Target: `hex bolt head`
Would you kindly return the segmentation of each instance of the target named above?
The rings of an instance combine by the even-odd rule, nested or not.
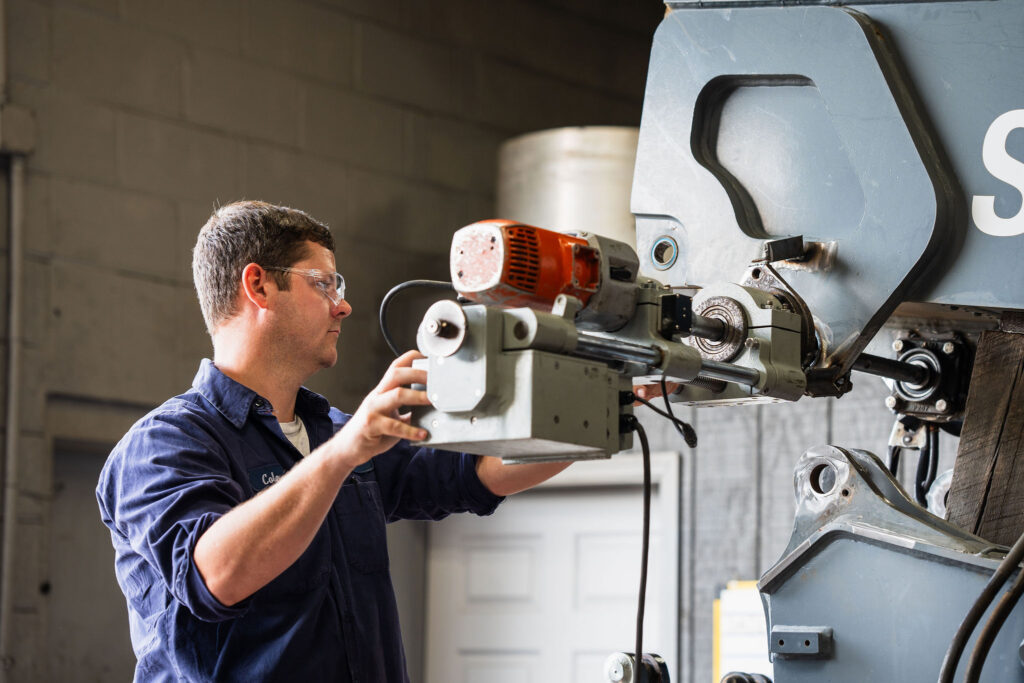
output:
[[[897,404],[897,398],[891,395],[886,397],[885,402],[886,407],[890,409],[895,409]]]
[[[757,349],[760,345],[760,340],[753,338],[747,338],[744,343],[744,346],[749,349]]]
[[[955,350],[955,345],[951,342],[945,342],[942,347],[942,351],[944,354],[951,355]]]
[[[948,409],[948,402],[944,399],[940,399],[935,402],[935,409],[941,413],[945,413]]]
[[[892,342],[892,349],[896,352],[901,352],[904,347],[904,343],[902,339],[897,339]]]

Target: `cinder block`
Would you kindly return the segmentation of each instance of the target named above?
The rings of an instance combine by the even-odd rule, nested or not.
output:
[[[215,202],[212,198],[208,200],[178,200],[176,213],[177,217],[176,238],[174,250],[177,264],[176,269],[176,279],[189,287],[193,283],[191,266],[192,252],[195,246],[199,231],[219,204],[224,204],[243,197],[223,197],[220,202]]]
[[[10,84],[12,100],[33,110],[36,122],[36,148],[28,158],[29,169],[100,182],[115,182],[117,175],[115,166],[115,113],[106,106],[84,102],[51,86],[42,88],[15,82]]]
[[[247,147],[246,160],[245,195],[249,198],[263,200],[303,210],[332,228],[336,235],[345,227],[348,199],[348,171],[339,163],[298,154],[265,145],[251,144]]]
[[[561,8],[575,15],[580,19],[614,28],[621,33],[626,33],[650,37],[656,27],[667,11],[663,0],[646,0],[624,3],[613,0],[545,0],[545,3]]]
[[[111,15],[117,15],[119,11],[119,0],[67,0],[66,4],[79,6]]]
[[[57,257],[102,267],[164,278],[176,276],[176,228],[175,203],[169,199],[81,182],[53,179],[53,191],[55,219],[52,232],[54,253]]]
[[[242,0],[219,0],[212,2],[205,0],[131,0],[123,3],[123,16],[128,21],[145,27],[152,32],[175,37],[191,43],[213,47],[228,53],[239,53],[248,5]]]
[[[357,87],[361,90],[379,96],[431,110],[466,115],[469,91],[472,75],[471,63],[466,57],[466,53],[451,47],[427,42],[401,33],[365,23],[358,23],[355,34],[358,51]]]
[[[489,58],[482,58],[477,65],[477,73],[474,110],[483,122],[501,127],[511,132],[519,132],[574,125],[640,125],[641,101],[604,95],[584,86],[569,84],[562,80]]]
[[[216,128],[230,134],[240,134],[293,146],[297,144],[299,127],[303,110],[302,91],[296,78],[288,74],[232,57],[227,57],[202,49],[195,49],[186,63],[185,77],[186,87],[186,119]]]
[[[9,68],[11,77],[42,83],[50,80],[51,28],[51,8],[30,0],[14,0],[7,3],[8,13],[8,28],[7,32]]]
[[[49,323],[51,316],[51,273],[48,261],[42,260],[37,257],[26,257],[22,265],[22,328],[26,347],[45,348],[51,332]]]
[[[323,4],[339,9],[350,15],[372,19],[388,25],[398,26],[403,25],[408,2],[382,2],[378,0],[323,0]]]
[[[501,40],[500,34],[505,28],[504,12],[499,9],[502,5],[474,0],[449,0],[443,3],[421,2],[410,2],[406,4],[404,15],[405,19],[403,27],[405,30],[441,43],[480,48],[486,46],[489,40]]]
[[[317,155],[324,155],[349,162],[357,166],[388,171],[401,172],[403,164],[403,109],[359,94],[311,85],[307,88],[303,149]]]
[[[182,385],[182,391],[189,386],[199,367],[200,359],[213,357],[212,341],[206,330],[196,293],[193,288],[191,291],[182,291],[175,316],[176,324],[176,342],[178,350],[177,358],[181,381],[188,383]]]
[[[418,34],[448,44],[469,47],[475,52],[565,80],[632,97],[642,97],[646,76],[646,67],[654,30],[660,18],[660,13],[638,12],[635,3],[615,3],[629,10],[620,11],[607,7],[590,10],[600,20],[543,2],[483,3],[471,0],[454,0],[444,3],[409,3],[406,27]],[[616,14],[627,14],[641,17],[637,24],[643,29],[630,30],[610,17]],[[664,7],[659,1],[653,5]]]
[[[447,257],[451,234],[459,227],[460,197],[455,193],[426,187],[386,176],[354,171],[350,175],[350,208],[345,237],[349,239],[358,239],[379,245],[398,245],[406,251]]]
[[[352,82],[353,56],[352,19],[338,11],[300,2],[276,0],[253,0],[249,6],[248,36],[243,42],[243,53],[254,61],[265,62],[327,82],[343,85]]]
[[[53,255],[52,225],[53,221],[51,185],[51,175],[29,171],[27,175],[25,187],[25,207],[23,243],[27,253],[45,256]],[[7,244],[7,231],[3,231],[0,242],[5,248]],[[5,216],[8,210],[5,205],[2,211]],[[1,198],[0,203],[6,203]]]
[[[118,182],[123,186],[147,191],[164,196],[212,201],[241,196],[242,144],[225,136],[188,126],[122,113],[117,116],[118,148]]]
[[[413,176],[453,188],[484,193],[493,193],[496,183],[497,151],[503,136],[479,126],[449,119],[410,112],[407,116],[406,137],[406,172]]]
[[[181,111],[182,63],[185,52],[184,47],[176,41],[136,29],[123,23],[77,8],[57,6],[54,10],[53,25],[53,82],[64,91],[77,93],[90,99],[97,99],[172,116]]]
[[[132,277],[98,268],[66,263],[54,263],[54,301],[69,302],[61,306],[62,314],[54,323],[54,338],[70,341],[52,359],[52,391],[105,399],[113,399],[155,404],[178,392],[184,382],[177,364],[168,360],[176,359],[178,345],[174,328],[179,308],[179,299],[190,294],[185,288],[140,277]]]

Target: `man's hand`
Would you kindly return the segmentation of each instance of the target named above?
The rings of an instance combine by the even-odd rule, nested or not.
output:
[[[639,398],[649,401],[662,395],[661,387],[660,383],[652,383],[654,384],[638,385],[634,386],[634,394]],[[666,387],[669,394],[675,393],[682,384],[670,382],[666,382]]]
[[[350,420],[331,440],[330,448],[336,448],[348,465],[353,468],[392,447],[401,439],[417,441],[427,438],[427,431],[410,425],[411,414],[399,412],[404,407],[430,405],[425,391],[408,388],[411,384],[427,385],[427,370],[412,368],[412,361],[425,357],[417,351],[408,351],[393,362],[378,385],[369,393]]]

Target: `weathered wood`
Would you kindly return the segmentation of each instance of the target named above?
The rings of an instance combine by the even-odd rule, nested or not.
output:
[[[1024,480],[1024,380],[1024,335],[997,331],[985,331],[979,342],[967,404],[964,424],[949,497],[947,518],[954,524],[994,542],[1009,545],[1024,531],[1024,501],[1020,494]]]

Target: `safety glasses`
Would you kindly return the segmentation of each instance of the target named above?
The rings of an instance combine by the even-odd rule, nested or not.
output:
[[[264,267],[264,270],[299,274],[303,276],[330,301],[336,307],[345,297],[345,281],[341,273],[310,269],[301,269],[289,267]]]

